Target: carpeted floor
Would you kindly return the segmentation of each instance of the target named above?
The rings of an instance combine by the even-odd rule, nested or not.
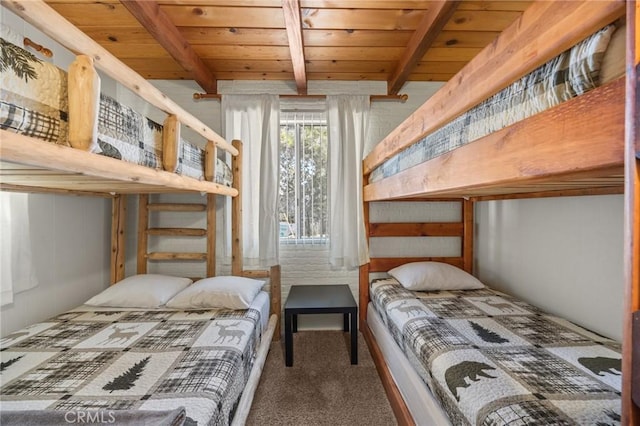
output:
[[[378,426],[395,425],[396,421],[365,342],[360,333],[358,337],[359,365],[350,365],[348,334],[337,331],[300,331],[294,335],[294,366],[285,368],[284,359],[284,339],[272,343],[246,425],[264,426],[269,425],[294,425],[298,426],[329,425],[335,426],[344,425],[374,425]]]

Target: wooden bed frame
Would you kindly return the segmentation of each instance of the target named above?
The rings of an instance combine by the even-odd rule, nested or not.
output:
[[[623,343],[622,424],[640,425],[640,233],[640,143],[638,139],[638,95],[637,72],[640,56],[635,47],[640,38],[638,27],[638,3],[629,1],[627,9],[627,76],[511,126],[392,176],[369,184],[369,174],[385,161],[607,24],[625,15],[625,1],[539,1],[532,4],[521,17],[373,149],[363,162],[364,217],[368,236],[461,236],[461,257],[432,259],[454,264],[471,273],[473,258],[473,210],[475,201],[576,195],[625,194],[625,266],[627,278],[626,306]],[[462,201],[463,219],[460,224],[374,224],[369,222],[369,202],[418,199],[427,200],[447,199],[452,197]],[[360,328],[369,347],[399,424],[415,423],[392,377],[366,319],[369,296],[369,272],[385,272],[396,265],[421,259],[394,258],[386,259],[372,258],[370,263],[360,267]]]

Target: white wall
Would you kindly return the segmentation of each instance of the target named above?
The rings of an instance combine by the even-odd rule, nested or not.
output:
[[[102,198],[34,194],[30,194],[28,199],[29,209],[29,228],[31,236],[33,261],[31,266],[39,284],[37,287],[15,294],[13,303],[0,307],[0,335],[4,335],[31,324],[44,320],[81,304],[95,294],[107,287],[110,279],[109,259],[110,253],[110,202]]]
[[[623,282],[623,195],[610,195],[483,202],[476,205],[476,238],[475,263],[477,276],[489,286],[519,297],[540,307],[553,314],[557,314],[606,336],[621,340],[622,332]]]

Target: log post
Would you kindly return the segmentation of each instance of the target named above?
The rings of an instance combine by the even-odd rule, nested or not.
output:
[[[162,136],[163,148],[163,153],[162,157],[163,169],[172,173],[176,172],[178,161],[178,150],[180,138],[180,123],[176,115],[168,115],[163,124],[163,132]]]
[[[78,55],[69,67],[68,74],[68,106],[69,128],[68,138],[71,147],[87,151],[97,144],[97,133],[100,91],[100,78],[93,64],[93,59],[85,55]]]
[[[241,275],[243,270],[243,250],[242,227],[242,174],[243,149],[241,141],[233,140],[231,145],[238,150],[238,155],[232,158],[233,183],[233,187],[237,190],[239,195],[232,198],[232,275]]]

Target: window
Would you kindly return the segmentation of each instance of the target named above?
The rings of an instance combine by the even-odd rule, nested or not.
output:
[[[282,111],[280,126],[280,177],[279,200],[280,240],[282,244],[295,243],[326,244],[328,235],[328,199],[327,194],[328,176],[328,150],[326,116],[325,111]]]

